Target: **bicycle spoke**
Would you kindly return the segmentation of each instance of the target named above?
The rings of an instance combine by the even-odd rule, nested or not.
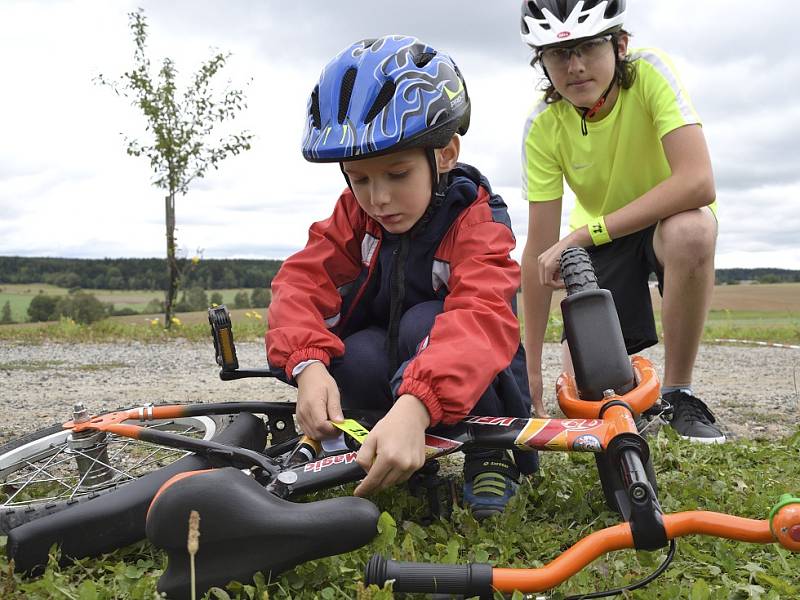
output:
[[[63,459],[49,465],[50,469],[55,468],[66,463],[71,463],[72,458],[66,455]],[[13,486],[18,484],[19,482],[27,477],[27,473],[23,472],[22,476],[16,479],[6,480],[4,484]],[[31,483],[36,483],[50,481],[54,481],[57,479],[52,476],[49,478],[41,479],[37,479]],[[34,462],[25,459],[25,466],[36,469]],[[22,466],[17,470],[23,470]]]
[[[143,449],[148,448],[153,448],[152,452],[138,460],[138,462],[132,465],[127,467],[127,470],[133,472],[135,469],[142,468],[147,462],[151,458],[159,452],[161,452],[163,456],[167,457],[171,454],[177,455],[176,459],[189,454],[189,452],[160,446],[152,443],[139,441],[138,445]],[[116,450],[114,454],[109,456],[109,460],[116,457],[121,451],[129,446],[133,441],[132,439],[129,443],[125,443],[120,449]]]
[[[91,460],[93,464],[102,465],[100,466],[106,467],[120,474],[121,475],[131,479],[135,479],[136,478],[106,462],[98,460],[97,458],[84,453],[80,451],[75,451],[75,453],[80,455]],[[90,468],[87,472],[91,472]]]
[[[57,451],[45,464],[40,467],[35,466],[27,461],[25,461],[30,467],[34,469],[34,472],[26,483],[25,483],[7,499],[6,503],[12,500],[34,480],[37,474],[43,472],[47,472],[46,469],[54,459],[55,456],[59,456]],[[56,482],[70,489],[69,487],[60,480],[56,479]],[[48,471],[48,475],[53,476]]]

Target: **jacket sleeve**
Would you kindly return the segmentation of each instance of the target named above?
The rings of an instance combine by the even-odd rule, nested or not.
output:
[[[309,230],[309,238],[305,248],[287,259],[280,268],[272,283],[272,299],[268,312],[268,331],[266,335],[267,358],[271,367],[282,368],[290,380],[295,366],[302,361],[317,359],[329,366],[331,358],[342,355],[344,351],[343,341],[330,330],[340,321],[341,297],[337,288],[356,279],[360,271],[361,254],[360,239],[365,223],[363,214],[348,189],[338,200],[333,213],[328,219],[313,224]]]
[[[450,264],[449,293],[445,299],[443,313],[437,316],[428,338],[420,345],[417,354],[405,369],[397,394],[410,393],[422,400],[429,410],[432,425],[442,422],[448,425],[462,419],[469,413],[497,374],[509,365],[520,343],[519,324],[512,308],[512,301],[520,285],[520,266],[509,256],[516,243],[509,225],[492,221],[490,208],[484,203],[480,206],[473,206],[461,221],[454,237]]]

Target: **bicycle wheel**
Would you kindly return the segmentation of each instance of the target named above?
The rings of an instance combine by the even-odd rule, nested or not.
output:
[[[6,534],[13,528],[30,521],[65,509],[114,490],[145,475],[168,465],[186,455],[186,451],[168,448],[129,438],[95,432],[88,437],[75,440],[70,431],[57,424],[23,436],[0,446],[0,535]],[[212,439],[225,429],[231,420],[231,415],[185,417],[167,420],[156,420],[143,423],[131,419],[130,423],[206,440]]]
[[[561,274],[566,286],[567,295],[570,296],[576,293],[599,288],[593,266],[590,258],[585,249],[577,247],[572,247],[567,249],[562,253],[560,265]]]

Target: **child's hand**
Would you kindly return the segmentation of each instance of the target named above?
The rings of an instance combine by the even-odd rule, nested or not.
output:
[[[297,377],[298,391],[296,405],[296,415],[298,423],[305,434],[316,440],[337,436],[339,431],[330,424],[329,420],[340,422],[344,420],[341,407],[340,396],[337,384],[323,363],[311,363]]]
[[[560,269],[560,256],[564,249],[569,247],[564,243],[566,238],[561,240],[549,248],[538,257],[538,267],[540,284],[558,289],[566,286],[561,278]]]
[[[406,480],[425,463],[425,430],[430,423],[430,416],[424,404],[414,396],[407,394],[400,397],[385,417],[380,420],[370,432],[358,453],[357,463],[369,473],[355,490],[354,495],[362,497]]]

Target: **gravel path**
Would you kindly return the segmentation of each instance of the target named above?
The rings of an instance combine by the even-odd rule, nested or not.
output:
[[[162,344],[123,343],[93,344],[46,343],[39,345],[0,342],[0,443],[19,435],[69,418],[74,402],[83,401],[91,412],[134,406],[147,402],[202,402],[290,400],[294,397],[292,388],[270,379],[251,379],[224,383],[218,379],[211,344],[176,341]],[[706,345],[701,348],[695,371],[695,392],[705,399],[727,430],[737,436],[776,439],[796,431],[800,425],[800,350],[764,347]],[[558,345],[547,344],[544,356],[545,381],[554,382],[546,391],[545,401],[549,410],[555,411],[554,383],[560,369]],[[241,367],[255,367],[263,364],[263,344],[253,342],[236,344]],[[662,346],[642,352],[658,366],[663,360]]]

